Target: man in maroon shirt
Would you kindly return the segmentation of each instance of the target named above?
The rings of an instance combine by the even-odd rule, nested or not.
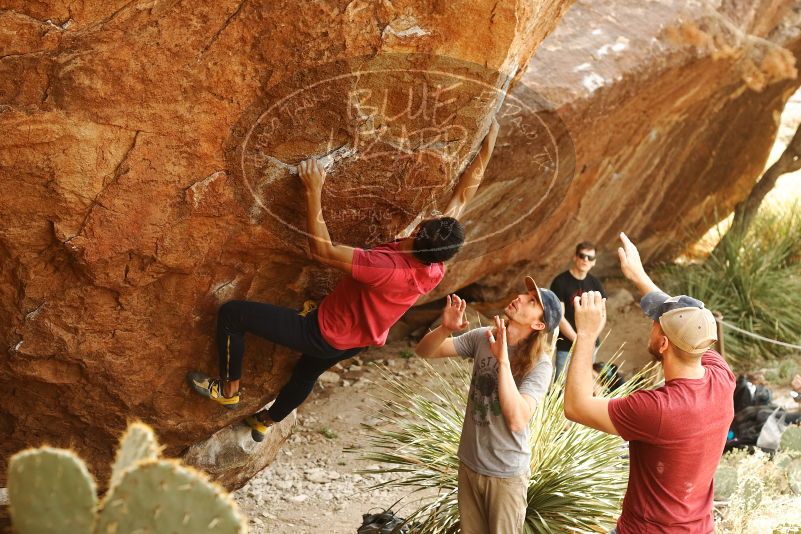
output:
[[[618,534],[678,533],[708,534],[713,532],[713,477],[723,451],[729,426],[733,417],[733,396],[735,377],[721,356],[711,348],[717,337],[715,319],[700,301],[687,296],[671,297],[661,291],[646,274],[635,245],[621,232],[622,247],[618,249],[622,271],[643,295],[640,307],[654,321],[647,349],[663,367],[665,384],[657,389],[638,391],[626,397],[611,399],[593,397],[592,356],[595,341],[603,327],[606,319],[605,301],[598,292],[585,293],[575,300],[577,336],[565,390],[565,414],[568,419],[623,438],[630,442],[630,473],[622,513],[614,531]]]
[[[235,409],[240,403],[240,386],[245,334],[250,333],[302,353],[288,382],[283,386],[271,407],[245,419],[254,441],[263,441],[270,426],[286,417],[306,399],[320,375],[339,361],[352,357],[367,346],[384,344],[390,327],[422,296],[434,289],[445,275],[444,262],[456,254],[464,241],[464,229],[457,219],[477,190],[494,147],[498,131],[498,122],[493,118],[477,155],[463,173],[443,216],[421,221],[409,237],[366,250],[333,243],[322,215],[321,195],[326,173],[320,162],[312,159],[300,163],[298,173],[306,188],[307,226],[311,256],[317,261],[346,273],[331,293],[321,301],[319,308],[300,314],[294,309],[251,301],[228,301],[219,309],[216,334],[220,377],[215,379],[201,372],[189,372],[187,379],[195,392],[229,409]]]

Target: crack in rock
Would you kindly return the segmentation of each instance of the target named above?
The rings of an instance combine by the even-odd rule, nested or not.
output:
[[[240,13],[247,0],[241,0],[234,11],[226,18],[221,28],[217,30],[208,43],[203,47],[198,55],[198,61],[218,39],[220,36]]]
[[[136,131],[130,145],[124,153],[122,157],[116,166],[112,174],[112,178],[109,182],[104,184],[102,188],[92,200],[76,233],[63,241],[66,244],[82,233],[89,218],[94,209],[98,205],[105,209],[110,209],[100,203],[99,199],[108,188],[117,182],[118,178],[126,172],[121,172],[123,164],[126,162],[129,156],[136,146],[139,135],[142,131]]]

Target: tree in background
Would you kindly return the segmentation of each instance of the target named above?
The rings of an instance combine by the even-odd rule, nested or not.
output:
[[[718,256],[732,241],[742,237],[746,234],[765,197],[776,185],[778,178],[785,174],[801,170],[801,123],[791,140],[778,160],[768,168],[746,198],[736,205],[732,225],[713,251],[712,255]]]

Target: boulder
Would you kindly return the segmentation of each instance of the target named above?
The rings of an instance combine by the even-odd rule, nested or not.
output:
[[[6,488],[0,488],[0,534],[12,533],[10,515],[10,511],[8,497],[8,492]]]
[[[782,107],[799,85],[795,62],[801,54],[801,3],[797,1],[735,0],[686,2],[677,0],[578,0],[566,14],[555,31],[546,38],[507,100],[530,104],[502,110],[500,135],[483,184],[465,215],[470,245],[460,252],[432,299],[460,289],[460,295],[483,301],[497,300],[523,289],[522,274],[529,274],[546,287],[556,274],[568,268],[576,243],[587,239],[599,245],[599,261],[593,274],[618,273],[617,234],[623,230],[639,245],[642,257],[649,262],[668,260],[730,213],[734,205],[748,194],[764,168],[777,132]],[[527,123],[532,109],[549,131],[545,141],[532,142]]]
[[[183,381],[188,369],[215,372],[214,317],[222,301],[245,298],[294,307],[329,292],[340,275],[308,260],[302,187],[297,177],[297,163],[310,156],[323,157],[329,172],[323,196],[324,213],[333,239],[360,247],[396,237],[419,216],[445,204],[459,175],[473,157],[492,116],[538,46],[573,0],[338,1],[232,0],[187,5],[173,0],[101,0],[37,2],[10,0],[0,12],[0,312],[0,341],[8,355],[0,360],[0,457],[30,445],[74,446],[100,480],[106,479],[116,438],[132,417],[153,425],[170,455],[178,455],[265,404],[287,379],[297,356],[268,343],[249,339],[243,381],[248,394],[241,410],[231,414],[193,395]],[[278,445],[264,451],[248,474],[271,462]],[[234,473],[217,477],[233,488],[247,478]],[[0,462],[0,485],[4,484],[5,463]]]
[[[290,435],[296,420],[296,411],[294,411],[282,421],[272,427],[262,442],[258,443],[252,440],[250,428],[238,422],[223,428],[204,440],[191,445],[183,456],[183,462],[203,470],[210,474],[213,480],[227,487],[241,487],[265,467],[265,461],[271,461],[275,458],[284,442]]]

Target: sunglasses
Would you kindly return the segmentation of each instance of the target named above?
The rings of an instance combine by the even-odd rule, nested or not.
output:
[[[596,258],[596,256],[580,252],[576,255],[581,259],[589,261],[594,261]]]

